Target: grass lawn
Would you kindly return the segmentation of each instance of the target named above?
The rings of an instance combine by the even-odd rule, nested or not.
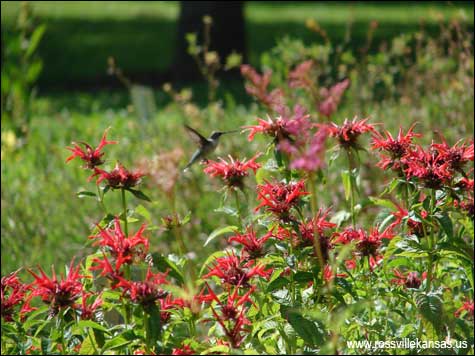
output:
[[[40,88],[74,88],[93,85],[99,81],[108,83],[115,82],[106,76],[106,61],[109,56],[115,56],[125,72],[141,81],[150,81],[166,72],[172,61],[175,45],[176,22],[179,12],[179,2],[127,2],[85,1],[65,2],[39,1],[33,4],[35,14],[49,26],[40,47],[39,52],[46,64],[40,79]],[[429,33],[437,33],[439,17],[446,19],[456,16],[464,18],[473,29],[473,4],[469,2],[454,3],[438,2],[419,3],[409,2],[388,3],[366,2],[272,2],[246,2],[245,9],[246,26],[250,63],[258,65],[261,53],[273,47],[282,36],[298,37],[308,44],[322,39],[305,28],[305,20],[312,17],[325,29],[332,41],[343,41],[349,23],[352,27],[352,45],[356,48],[365,43],[369,23],[374,20],[378,22],[379,26],[374,36],[374,50],[381,41],[386,41],[399,34],[417,30],[422,22]],[[2,36],[14,27],[14,19],[19,7],[19,1],[2,1],[1,6]]]

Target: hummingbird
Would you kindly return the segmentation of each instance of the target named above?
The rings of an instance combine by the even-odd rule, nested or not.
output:
[[[240,130],[224,131],[213,131],[208,139],[202,135],[197,131],[187,125],[184,125],[193,140],[199,147],[193,154],[190,160],[183,170],[184,172],[188,170],[190,166],[194,164],[197,160],[206,160],[206,156],[213,152],[216,148],[218,144],[220,138],[223,134],[234,133]]]

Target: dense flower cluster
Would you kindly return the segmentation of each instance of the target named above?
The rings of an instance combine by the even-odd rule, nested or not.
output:
[[[283,221],[289,221],[293,219],[290,210],[298,205],[301,197],[309,194],[309,192],[305,191],[305,182],[301,180],[297,182],[288,184],[280,182],[274,183],[266,182],[266,184],[257,186],[257,199],[262,202],[256,207],[256,211],[262,208],[273,214],[279,219]]]
[[[255,161],[259,156],[261,154],[256,154],[254,157],[247,161],[244,159],[243,161],[235,160],[229,155],[229,162],[227,162],[221,158],[219,162],[210,160],[208,160],[204,169],[205,173],[212,177],[221,177],[225,182],[228,187],[232,187],[242,189],[244,186],[243,178],[249,175],[248,171],[251,170],[255,173],[257,169],[261,167],[261,165]]]

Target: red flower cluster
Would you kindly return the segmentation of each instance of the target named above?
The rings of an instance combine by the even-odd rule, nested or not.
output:
[[[85,142],[73,143],[74,147],[68,147],[66,148],[74,153],[66,159],[66,163],[70,161],[76,157],[78,157],[86,163],[84,168],[89,169],[93,169],[97,166],[103,164],[102,156],[105,154],[101,151],[105,145],[110,144],[116,144],[116,141],[106,141],[106,135],[108,130],[106,130],[103,135],[102,139],[97,148],[93,149],[92,146]],[[82,144],[85,148],[85,150],[79,145]]]
[[[460,308],[455,311],[454,316],[458,318],[460,318],[460,317],[464,311],[468,312],[465,314],[468,315],[472,320],[474,316],[474,301],[472,300],[466,300]]]
[[[249,287],[249,280],[255,276],[260,276],[268,279],[272,271],[270,269],[265,271],[265,266],[256,263],[255,260],[248,260],[242,257],[244,256],[239,257],[233,252],[227,252],[227,256],[218,258],[214,261],[213,266],[209,268],[210,272],[202,277],[204,279],[208,278],[212,276],[216,276],[221,279],[222,283],[229,285]]]
[[[180,348],[174,348],[172,351],[172,355],[196,355],[196,351],[195,351],[188,345],[184,345]]]
[[[91,239],[100,239],[95,244],[106,248],[116,260],[115,271],[119,270],[121,265],[126,264],[131,264],[135,258],[143,259],[149,248],[149,243],[148,239],[142,236],[146,226],[142,225],[140,229],[132,236],[125,236],[120,225],[120,221],[117,216],[114,221],[114,228],[108,228],[104,229],[98,226],[100,232],[96,235],[88,237]],[[110,266],[109,262],[105,260],[101,263],[105,270],[113,270]]]
[[[39,266],[40,276],[30,270],[28,270],[35,280],[32,286],[33,288],[32,296],[40,296],[45,303],[49,304],[53,313],[56,313],[60,309],[68,307],[75,307],[74,303],[80,296],[83,290],[83,286],[81,279],[86,277],[79,274],[80,265],[74,267],[72,260],[68,272],[66,279],[61,274],[61,278],[59,281],[53,268],[52,270],[52,278],[48,277],[43,270]]]
[[[372,150],[377,149],[388,153],[389,157],[381,153],[381,160],[376,164],[383,169],[390,168],[396,170],[400,169],[401,166],[400,159],[408,153],[412,144],[412,140],[415,136],[420,138],[421,134],[417,134],[411,131],[414,129],[415,123],[409,129],[405,135],[401,127],[395,140],[392,135],[387,131],[385,131],[386,138],[378,132],[374,132],[372,146]]]
[[[256,289],[253,287],[242,296],[238,296],[239,286],[241,285],[237,285],[233,293],[228,292],[226,304],[221,301],[208,285],[209,293],[213,301],[216,301],[219,307],[219,314],[213,306],[210,307],[217,322],[220,324],[233,347],[237,348],[241,344],[245,337],[245,334],[251,331],[245,326],[250,325],[250,321],[246,318],[245,314],[248,309],[244,307],[244,303],[248,302],[255,305],[250,298],[250,294]]]
[[[394,269],[393,273],[397,277],[393,279],[392,278],[391,283],[403,286],[407,287],[405,288],[417,289],[421,286],[423,278],[424,279],[426,279],[426,275],[425,271],[422,275],[422,280],[419,276],[418,272],[409,272],[406,274],[404,274],[397,269]]]
[[[91,303],[93,304],[88,304],[87,301],[92,295],[93,297],[93,293],[83,291],[82,294],[82,298],[81,305],[76,306],[76,309],[79,311],[81,319],[86,320],[90,320],[94,318],[94,315],[97,309],[97,308],[101,306],[103,302],[102,298],[100,296],[96,296],[96,299]]]
[[[357,141],[358,137],[363,133],[368,132],[376,132],[373,124],[367,124],[368,119],[357,120],[355,117],[352,121],[348,121],[346,118],[343,125],[339,126],[334,123],[329,125],[330,135],[337,138],[341,146],[346,149],[361,149]]]
[[[0,290],[1,296],[1,316],[5,322],[10,322],[14,320],[15,310],[17,306],[21,306],[19,314],[21,318],[27,313],[35,309],[29,305],[32,295],[27,294],[31,290],[31,286],[21,282],[17,276],[19,270],[1,278]]]
[[[101,183],[104,180],[106,180],[109,187],[113,189],[128,189],[133,187],[139,184],[144,174],[139,171],[131,172],[127,170],[124,166],[119,163],[117,163],[115,167],[112,171],[108,172],[97,168],[95,168],[95,173],[89,178],[91,179],[95,176],[99,176],[96,182],[97,185]]]
[[[268,93],[268,87],[270,83],[272,72],[270,71],[265,72],[263,75],[259,75],[256,70],[249,65],[241,65],[240,69],[242,74],[248,81],[245,86],[247,93],[253,96],[264,105],[271,110],[273,110],[277,107],[283,104],[284,98],[284,92],[280,89],[275,89]]]
[[[334,233],[335,243],[347,244],[352,242],[356,242],[356,250],[354,253],[355,256],[364,257],[368,257],[369,264],[371,269],[377,266],[382,259],[379,249],[382,244],[382,239],[393,239],[394,234],[391,228],[386,228],[383,232],[379,232],[377,227],[371,229],[369,234],[362,229],[347,228],[341,232]]]
[[[422,222],[420,221],[409,218],[408,211],[399,205],[395,204],[398,210],[392,214],[395,218],[394,222],[388,228],[393,229],[400,224],[405,220],[408,228],[410,235],[415,235],[418,237],[424,237],[424,230]],[[428,215],[426,211],[422,210],[420,214],[424,220]]]
[[[417,148],[408,152],[401,160],[404,164],[404,169],[407,179],[415,178],[421,182],[426,187],[432,189],[439,189],[446,185],[450,184],[453,177],[453,171],[451,171],[449,162],[445,161],[443,157],[434,152],[424,151],[422,147],[417,146]]]
[[[257,133],[263,133],[273,138],[276,143],[279,143],[284,140],[289,140],[292,142],[297,139],[303,140],[302,139],[308,136],[308,130],[312,127],[312,123],[309,120],[310,115],[306,114],[305,110],[302,106],[296,105],[292,114],[290,114],[286,108],[282,107],[278,110],[280,115],[274,119],[268,117],[267,121],[259,118],[259,125],[242,126],[244,130],[249,130],[248,140],[252,141]]]
[[[258,153],[251,159],[246,162],[246,160],[241,161],[235,160],[229,155],[229,162],[226,162],[224,159],[220,158],[220,162],[209,160],[208,161],[204,170],[204,172],[212,177],[220,176],[225,182],[228,187],[233,187],[241,189],[245,186],[244,185],[243,178],[249,175],[248,170],[253,170],[255,174],[255,171],[262,166],[254,161],[261,155]]]
[[[299,224],[299,232],[289,230],[279,226],[275,236],[280,240],[289,240],[296,247],[314,246],[315,236],[317,236],[323,257],[325,261],[328,260],[330,250],[333,249],[333,244],[330,237],[325,234],[326,230],[336,227],[336,225],[326,220],[328,216],[329,210],[323,212],[321,208],[315,217],[307,222],[303,222]]]
[[[262,256],[264,253],[264,245],[267,240],[272,236],[272,232],[269,232],[263,236],[259,238],[256,237],[256,233],[252,227],[248,227],[245,234],[240,234],[238,233],[228,239],[228,243],[235,242],[243,245],[243,253],[247,254],[248,258],[256,258]]]
[[[168,293],[162,289],[159,288],[160,285],[169,283],[166,279],[168,273],[159,273],[154,274],[149,267],[147,270],[145,281],[133,281],[127,280],[118,276],[119,282],[115,287],[118,288],[122,288],[123,292],[132,302],[146,306],[155,304],[156,300],[166,297]]]
[[[288,222],[293,219],[290,213],[290,209],[296,206],[300,201],[300,197],[309,194],[309,193],[305,191],[305,184],[304,180],[301,180],[296,183],[292,183],[286,184],[281,182],[272,184],[273,183],[266,182],[266,184],[257,186],[257,199],[261,201],[258,207],[255,209],[256,211],[263,207],[268,211],[276,215],[280,220]]]

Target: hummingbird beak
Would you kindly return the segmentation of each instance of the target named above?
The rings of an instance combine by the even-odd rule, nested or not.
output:
[[[225,134],[234,133],[238,132],[240,130],[230,130],[232,131],[227,131],[221,132],[221,134]]]

